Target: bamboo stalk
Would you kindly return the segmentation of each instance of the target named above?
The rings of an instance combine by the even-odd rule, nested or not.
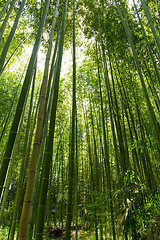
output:
[[[14,23],[11,30],[6,42],[3,48],[2,55],[1,53],[0,60],[0,75],[2,74],[3,68],[3,67],[7,54],[9,48],[15,33],[15,31],[16,31],[19,20],[22,13],[22,11],[24,7],[26,0],[23,0],[20,5],[20,7],[17,14],[15,19],[14,22]]]

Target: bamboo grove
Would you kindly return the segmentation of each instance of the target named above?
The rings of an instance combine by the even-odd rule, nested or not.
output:
[[[118,239],[132,240],[145,239],[160,239],[160,179],[159,175],[160,171],[160,54],[160,6],[158,0],[135,0],[127,2],[126,0],[83,0],[79,1],[59,0],[7,0],[0,3],[0,120],[0,239],[18,240],[49,239],[56,237],[52,233],[54,229],[61,230],[63,236],[66,240],[77,239],[87,232],[90,239]],[[72,54],[72,60],[69,66],[69,55],[66,61],[65,53]],[[67,64],[67,73],[63,74],[65,70],[65,60]]]

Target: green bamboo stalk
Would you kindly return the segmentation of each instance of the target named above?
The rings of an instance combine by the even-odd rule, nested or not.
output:
[[[102,104],[101,104],[102,122],[103,133],[104,149],[104,160],[106,173],[107,181],[107,186],[109,193],[109,197],[111,216],[111,221],[113,238],[114,240],[116,239],[115,226],[114,218],[113,205],[111,190],[112,189],[111,182],[110,164],[109,159],[109,151],[106,138],[105,122],[104,117],[104,113],[102,108]],[[109,85],[108,74],[106,58],[105,53],[104,47],[101,30],[100,23],[100,21],[98,21],[100,34],[101,40],[102,51],[103,55],[104,69],[103,68],[104,74],[104,78],[107,92],[109,104],[110,118],[113,127],[113,119],[111,105],[111,101],[109,91]],[[122,165],[123,172],[126,172],[126,166],[125,159],[120,159],[124,162],[121,162],[121,167]]]
[[[27,64],[24,69],[19,83],[17,87],[16,91],[14,95],[13,101],[12,102],[7,116],[5,120],[5,123],[2,129],[2,131],[0,137],[0,144],[2,140],[4,138],[5,134],[9,119],[10,119],[10,116],[13,109],[13,106],[17,96],[19,88],[20,88],[22,79],[23,79],[25,71],[26,71],[26,68]]]
[[[150,116],[150,120],[153,127],[155,136],[159,149],[160,149],[160,129],[158,128],[157,121],[152,105],[149,98],[145,83],[141,70],[138,57],[137,54],[133,40],[129,27],[128,22],[126,25],[126,18],[124,21],[124,18],[119,7],[117,0],[114,0],[118,10],[124,27],[130,44],[135,62],[136,67],[139,75],[143,91],[143,92],[146,102]]]
[[[63,230],[64,215],[64,191],[65,193],[64,189],[64,185],[65,187],[64,182],[64,143],[62,143],[61,146],[61,160],[62,158],[61,162],[62,160],[61,166],[62,164],[61,175],[62,182],[61,187],[61,192],[62,196],[61,203],[61,212],[60,216],[61,214],[61,220],[60,218],[62,228]]]
[[[16,0],[12,0],[9,10],[7,13],[5,18],[0,28],[0,43],[1,43],[4,32],[7,24],[7,22],[12,11],[14,7]]]
[[[91,117],[92,131],[93,136],[94,148],[95,163],[96,177],[96,182],[95,180],[96,184],[96,190],[99,191],[100,189],[100,185],[99,170],[99,160],[97,150],[97,144],[95,134],[94,122],[93,117],[93,111],[92,109],[91,98],[89,102],[90,108]]]
[[[143,177],[143,175],[140,164],[139,165],[139,160],[136,148],[132,148],[134,149],[131,149],[132,153],[132,155],[134,170],[135,172],[139,172],[138,173],[142,179]],[[125,112],[126,117],[129,130],[131,143],[134,144],[134,139],[132,131],[131,124],[129,118],[128,111],[127,113],[126,105],[125,107],[122,100],[123,108]]]
[[[125,160],[124,161],[126,167],[122,169],[126,171],[129,167],[130,165],[129,160],[129,156],[127,154],[127,150],[124,145],[125,145],[124,142],[123,137],[123,133],[121,125],[121,117],[119,113],[119,109],[116,97],[116,95],[114,83],[114,79],[112,66],[111,57],[110,51],[107,38],[105,27],[105,24],[104,27],[105,35],[107,46],[109,60],[109,64],[111,73],[111,77],[112,81],[113,91],[115,107],[115,111],[113,110],[113,114],[115,121],[116,128],[118,137],[120,150],[121,156],[121,158]],[[112,98],[111,88],[108,80],[108,87],[110,92],[110,96],[112,105],[112,109],[114,106]],[[112,131],[114,131],[113,129]],[[122,161],[121,159],[121,163]]]
[[[34,132],[36,125],[37,117],[38,113],[39,99],[37,99],[38,94],[36,94],[36,98],[34,99],[36,99],[32,113],[32,117],[31,118],[33,121],[32,128],[31,126],[29,137],[27,149],[26,156],[27,161],[25,161],[25,165],[24,167],[25,171],[28,170],[28,164],[30,161],[31,156],[30,156],[32,144],[33,140]],[[22,189],[23,190],[21,195],[20,202],[20,209],[19,214],[21,214],[23,203],[25,193],[26,185],[26,179],[24,179],[24,181]],[[18,224],[16,240],[18,240],[18,237],[20,229],[20,222],[18,222]],[[38,89],[37,93],[39,93],[39,86]],[[29,240],[31,239],[30,237]],[[27,236],[28,238],[28,235]]]
[[[114,126],[112,123],[112,131],[113,141],[115,152],[116,168],[118,178],[120,181],[120,174],[119,174],[120,172],[118,160],[118,149],[116,137]],[[97,41],[96,43],[96,59],[97,63],[98,75],[99,87],[100,91],[101,107],[101,111],[103,111],[103,102],[102,93],[101,86],[100,71],[99,63],[98,52]],[[99,124],[98,126],[100,139],[102,152],[103,158],[104,156],[104,152],[102,144],[101,135],[99,127]]]
[[[2,221],[5,207],[7,202],[7,200],[9,189],[10,184],[12,180],[12,177],[13,169],[15,166],[16,156],[17,158],[18,147],[20,139],[20,132],[21,134],[20,130],[22,129],[23,120],[24,116],[24,112],[22,118],[22,119],[20,123],[20,126],[19,131],[16,137],[15,145],[13,149],[12,157],[10,165],[8,171],[6,180],[4,188],[3,200],[1,195],[1,201],[0,199],[1,205],[0,218],[0,222]]]
[[[34,106],[34,110],[36,110],[32,112],[32,116],[33,122],[32,129],[31,127],[30,134],[28,144],[27,150],[26,157],[28,160],[27,162],[26,160],[25,169],[28,168],[27,164],[30,160],[30,155],[32,142],[35,126],[36,128],[36,123],[38,112],[39,100],[37,104],[37,101],[35,105],[37,106]],[[32,226],[33,228],[32,222],[29,222],[30,225],[29,226],[27,230],[27,240],[30,240],[32,237]],[[24,186],[26,185],[25,181],[24,183]],[[36,203],[36,198],[35,200],[35,205]],[[34,120],[33,118],[34,115]],[[24,188],[26,187],[22,187]],[[23,202],[22,203],[23,205]],[[18,229],[19,231],[19,228]],[[18,237],[18,234],[17,235]]]
[[[137,7],[134,0],[133,1],[136,12],[137,15],[141,26],[143,32],[144,38],[146,42],[150,56],[150,57],[152,61],[153,66],[155,71],[155,74],[159,84],[160,86],[160,77],[156,64],[152,51],[151,47],[147,38],[147,36],[145,32],[145,30],[142,23],[141,19],[139,15]]]
[[[157,110],[160,106],[160,97],[158,95],[158,87],[159,86],[155,85],[154,79],[151,75],[151,73],[148,68],[147,63],[144,58],[143,60],[144,65],[143,69],[147,82],[148,86],[150,86],[152,93],[153,96],[155,100],[156,105],[158,105],[157,108]],[[144,71],[145,70],[147,71]]]
[[[85,113],[86,111],[83,106],[84,117],[85,125],[87,140],[89,162],[91,173],[91,182],[93,194],[93,200],[90,202],[95,202],[95,195],[94,195],[96,191],[95,182],[95,175],[93,169],[93,162],[92,160],[91,145],[89,131],[89,130],[86,113]],[[97,210],[95,205],[93,210],[94,212],[94,216],[95,232],[95,239],[98,240],[98,232],[97,215]],[[67,240],[67,238],[65,239]]]
[[[55,46],[51,64],[49,77],[47,89],[46,100],[45,104],[45,108],[44,112],[45,112],[42,138],[41,147],[38,161],[36,171],[34,185],[32,197],[30,210],[29,217],[29,225],[27,231],[27,240],[31,240],[30,239],[32,236],[34,220],[35,215],[36,211],[36,207],[35,207],[37,202],[36,200],[38,189],[37,191],[38,186],[38,182],[41,164],[42,162],[43,154],[45,147],[45,142],[47,134],[49,118],[50,113],[51,109],[51,105],[53,97],[54,89],[54,81],[52,82],[53,73],[55,68],[56,63],[55,62],[56,55],[58,43],[60,30],[61,28],[61,23],[60,23]],[[52,83],[52,87],[51,84]],[[51,87],[51,91],[50,89]]]
[[[143,163],[145,170],[144,168],[145,172],[144,170],[147,186],[150,188],[148,189],[152,189],[156,190],[157,186],[156,188],[156,182],[152,171],[152,167],[150,161],[150,160],[146,146],[144,146],[144,151],[143,149],[144,153],[145,163]],[[140,110],[138,105],[136,102],[136,106],[138,118],[139,122],[141,138],[144,143],[145,141],[145,135],[144,128],[144,124]]]
[[[122,154],[121,158],[122,157],[124,156],[125,157],[125,161],[126,163],[127,169],[131,168],[130,159],[129,160],[128,144],[127,144],[126,140],[125,135],[126,137],[125,125],[123,125],[124,127],[122,131],[121,124],[121,115],[119,113],[120,106],[119,108],[116,94],[114,78],[113,71],[113,67],[110,50],[109,47],[106,34],[106,30],[105,33],[107,45],[108,54],[109,58],[109,62],[111,74],[112,83],[113,91],[113,96],[112,98],[111,88],[109,84],[110,90],[110,94],[113,108],[115,103],[115,112],[113,109],[114,120],[115,118],[115,123],[117,130],[117,134],[119,139],[120,151]],[[114,96],[114,104],[112,99]],[[126,144],[124,144],[125,142],[126,142]],[[123,139],[124,136],[124,141]],[[123,117],[123,114],[122,115]]]
[[[25,174],[26,170],[25,166],[29,164],[25,163],[30,159],[26,158],[27,149],[29,137],[29,133],[30,127],[31,117],[33,102],[34,93],[36,74],[36,70],[37,64],[35,64],[35,69],[33,78],[32,89],[31,95],[30,104],[29,110],[27,123],[25,137],[23,150],[21,167],[20,172],[19,178],[17,186],[17,190],[14,204],[12,221],[11,226],[9,237],[9,240],[14,240],[14,236],[15,232],[17,218],[18,216],[18,212],[20,205],[21,202],[20,199],[23,191],[22,190]]]
[[[59,39],[60,31],[62,26],[62,22],[63,14],[62,15],[61,20],[60,22],[58,31],[56,41],[52,58],[52,62],[51,63],[49,76],[48,81],[46,97],[45,108],[44,113],[45,111],[44,122],[43,132],[42,141],[42,145],[46,144],[45,143],[45,139],[44,136],[46,136],[47,132],[49,117],[50,115],[51,105],[52,107],[51,102],[52,104],[54,90],[55,80],[53,77],[53,75],[54,72],[56,68],[57,64],[56,56],[57,52]],[[40,157],[44,155],[41,152]],[[52,77],[53,79],[53,83],[52,81]],[[52,87],[51,85],[52,84]]]
[[[50,119],[49,134],[47,138],[46,147],[43,166],[42,177],[40,189],[39,200],[38,208],[37,213],[36,226],[35,239],[37,240],[42,239],[43,235],[44,221],[45,213],[46,199],[48,187],[49,175],[51,164],[53,152],[53,143],[55,128],[56,113],[57,107],[58,94],[59,86],[60,74],[62,59],[64,41],[65,27],[66,23],[67,5],[68,1],[66,0],[64,6],[64,16],[62,26],[62,32],[61,32],[59,48],[58,52],[57,67],[55,71],[55,76],[54,74],[55,82],[53,100]]]
[[[144,0],[141,0],[142,5],[144,10],[150,26],[154,37],[155,42],[157,49],[157,53],[160,61],[160,41],[155,30],[151,17],[151,15],[149,9]]]
[[[131,163],[129,157],[128,142],[126,131],[125,117],[123,107],[122,110],[122,123],[123,129],[124,141],[126,152],[128,163],[128,169],[131,170],[132,168]]]
[[[17,51],[22,45],[24,42],[25,44],[25,41],[33,34],[29,34],[27,38],[26,38],[21,42],[20,43],[11,54],[10,56],[4,65],[3,66],[2,71],[3,73],[5,69],[14,55]]]
[[[34,133],[34,131],[36,124],[38,109],[39,103],[39,99],[38,97],[40,88],[38,86],[36,94],[33,108],[31,116],[31,122],[33,121],[32,125],[30,127],[29,131],[29,135],[28,139],[27,148],[26,150],[24,149],[26,152],[24,168],[24,173],[22,174],[26,177],[26,171],[28,170],[28,164],[30,161],[30,156],[32,141]],[[25,178],[24,177],[21,195],[19,199],[20,202],[18,203],[19,205],[19,209],[17,214],[18,214],[17,218],[19,219],[21,214],[23,202],[25,193],[26,185],[26,178]],[[17,221],[17,225],[16,238],[18,240],[19,229],[20,227],[20,223],[21,222]],[[11,231],[11,225],[10,227],[10,233]],[[9,234],[8,237],[9,239]]]
[[[112,226],[113,235],[113,239],[116,239],[115,230],[114,221],[113,210],[113,206],[111,192],[111,181],[110,172],[109,155],[109,151],[108,149],[106,137],[105,122],[103,106],[102,92],[101,87],[100,77],[99,79],[100,92],[101,102],[101,106],[102,122],[102,127],[103,133],[102,131],[103,136],[104,146],[104,162],[106,174],[107,180],[107,187],[109,191],[109,197],[111,214]],[[117,167],[119,170],[118,161],[117,163]],[[114,150],[117,151],[117,149]],[[120,176],[119,177],[120,179]]]
[[[159,96],[158,95],[155,87],[154,84],[150,83],[149,79],[148,78],[147,74],[145,74],[146,76],[146,80],[148,85],[153,97],[155,103],[157,108],[158,112],[160,112],[160,105]]]
[[[132,113],[131,108],[129,104],[129,100],[126,93],[123,82],[122,81],[121,76],[120,79],[123,91],[123,94],[122,93],[121,89],[118,82],[118,78],[117,81],[118,85],[120,89],[121,96],[124,94],[129,112],[131,120],[132,126],[133,128],[136,141],[139,142],[140,137],[138,135],[134,120],[133,114]],[[148,187],[151,187],[151,184],[150,179],[147,179],[151,176],[149,176],[146,162],[146,157],[143,152],[142,154],[139,148],[138,151],[138,152],[141,163],[141,168],[143,171],[143,172],[141,171],[141,175],[143,180],[145,175],[145,179]],[[141,122],[140,117],[140,113],[138,105],[135,94],[134,95],[134,90],[133,92],[134,100],[136,105],[136,109],[139,121],[139,123]],[[118,74],[120,74],[119,71],[118,67],[117,65]],[[141,125],[142,127],[142,124]]]
[[[63,170],[61,170],[62,162],[64,162],[60,160],[60,153],[61,147],[60,149],[61,143],[61,139],[63,138],[60,138],[58,145],[56,149],[56,155],[54,160],[53,171],[54,173],[52,181],[54,182],[54,189],[53,193],[54,199],[54,207],[55,205],[54,210],[55,212],[53,218],[54,225],[57,226],[58,223],[59,225],[60,214],[59,210],[60,208],[58,200],[58,198],[60,186],[61,171]]]
[[[9,187],[11,182],[13,170],[14,166],[15,168],[15,163],[17,155],[19,142],[20,141],[21,131],[23,123],[23,121],[25,113],[26,106],[29,92],[28,92],[26,101],[25,102],[24,110],[23,113],[19,128],[19,130],[16,137],[12,155],[11,162],[9,166],[8,172],[7,173],[7,177],[5,181],[5,185],[3,191],[4,189],[3,200],[2,198],[2,194],[1,197],[0,201],[1,203],[0,219],[0,223],[3,217],[4,210],[7,200],[8,193],[9,191]]]
[[[114,68],[114,64],[113,67],[113,68],[115,72],[115,76],[117,81],[117,85],[118,85],[120,91],[120,95],[122,99],[122,108],[123,106],[122,110],[124,109],[128,125],[130,134],[131,142],[133,145],[134,141],[134,136],[132,132],[132,129],[128,114],[127,109],[130,109],[128,110],[131,115],[132,121],[133,119],[129,104],[129,100],[126,93],[123,82],[122,81],[120,76],[119,76],[121,81],[122,89],[121,89],[116,72]],[[138,157],[137,152],[135,148],[133,148],[132,150],[132,154],[134,169],[137,173],[137,168],[138,170],[138,171],[140,175],[143,179],[143,175],[139,161],[139,155]],[[133,127],[136,132],[135,126],[133,123]],[[127,103],[126,105],[124,102],[124,101]],[[138,139],[137,133],[136,136]],[[123,94],[122,92],[123,89]],[[124,98],[123,96],[124,94]],[[125,97],[125,101],[124,99]]]
[[[78,122],[77,111],[77,107],[76,109],[76,150],[75,165],[75,212],[76,218],[75,222],[76,220],[75,226],[76,224],[76,240],[78,240],[78,207],[79,191],[79,169],[78,154],[79,147],[78,144]]]
[[[136,141],[138,142],[139,140],[136,127],[134,117],[131,109],[132,109],[129,103],[129,99],[126,92],[122,79],[122,77],[120,73],[118,65],[116,60],[115,58],[116,64],[116,68],[117,66],[118,75],[115,70],[115,73],[117,74],[115,74],[118,87],[119,87],[120,93],[122,100],[122,104],[125,100],[125,102],[127,106],[124,106],[124,110],[125,109],[127,108],[129,112],[130,117],[133,130]],[[121,87],[119,81],[117,76],[119,76],[120,81],[121,83]],[[140,151],[138,151],[139,155],[140,158],[141,156],[141,155]],[[126,115],[127,117],[127,114]],[[137,163],[138,165],[138,162]]]
[[[7,1],[2,10],[0,13],[0,23],[1,21],[1,20],[3,17],[7,9],[9,4],[10,4],[11,0],[7,0]]]
[[[20,5],[18,12],[14,21],[14,23],[11,30],[6,42],[3,48],[2,55],[1,53],[0,60],[0,76],[2,73],[3,66],[7,55],[7,53],[13,38],[16,30],[17,28],[18,23],[24,7],[26,0],[23,0]]]
[[[49,240],[49,229],[51,224],[51,220],[52,206],[52,187],[53,171],[53,167],[51,164],[50,174],[49,185],[49,189],[47,197],[46,206],[46,240]]]
[[[19,126],[18,133],[17,131],[15,142],[15,146],[14,144],[11,157],[10,161],[11,160],[9,167],[9,169],[7,169],[6,179],[5,179],[3,188],[2,189],[1,197],[0,198],[0,202],[5,198],[6,200],[8,192],[7,194],[6,192],[9,190],[9,186],[11,181],[11,177],[10,176],[12,175],[14,164],[15,166],[15,162],[18,149],[18,145],[20,140],[20,136],[23,122],[25,111],[28,97],[29,91],[28,92],[25,100],[24,107],[21,119]],[[4,191],[4,196],[3,197],[3,193]],[[3,162],[2,163],[3,165]]]
[[[73,0],[73,79],[72,106],[72,119],[71,145],[71,152],[69,162],[68,184],[68,193],[67,212],[66,227],[65,238],[66,240],[70,240],[71,230],[72,213],[73,209],[72,207],[73,189],[74,170],[75,158],[75,125],[76,107],[76,52],[75,33],[75,0]]]
[[[20,225],[20,230],[18,238],[19,240],[26,239],[27,237],[26,232],[27,234],[27,230],[29,218],[30,209],[32,196],[34,184],[36,167],[38,160],[40,145],[42,134],[42,130],[44,113],[45,99],[47,82],[48,70],[47,70],[46,72],[46,68],[48,69],[48,67],[47,63],[45,65],[45,67],[44,76],[41,88],[40,95],[40,99],[38,117],[36,132],[34,142],[30,164],[29,174],[28,179],[27,185],[24,202],[23,205],[21,220]],[[49,6],[50,0],[46,0],[45,7],[43,13],[41,24],[42,25],[41,34],[42,34],[43,25],[44,25],[46,19]],[[47,58],[50,54],[49,50],[47,53]],[[49,62],[50,56],[49,58],[46,62]],[[50,42],[49,44],[49,49],[50,47]]]
[[[92,111],[92,107],[91,100],[90,101],[90,111],[91,115],[92,131],[94,144],[94,148],[95,164],[95,183],[96,189],[98,193],[101,191],[101,179],[100,168],[100,164],[98,154],[97,144],[98,145],[96,140],[94,123],[93,114],[93,110],[94,110],[95,113],[95,109],[93,109]],[[97,216],[97,217],[99,221],[100,225],[100,234],[101,240],[103,240],[103,227],[101,223],[101,216],[100,218],[97,213]]]
[[[7,144],[5,153],[3,159],[0,171],[0,177],[1,175],[0,182],[0,194],[1,194],[3,187],[4,182],[10,160],[11,155],[13,146],[15,141],[16,134],[18,129],[19,121],[20,121],[23,110],[23,106],[25,101],[28,90],[30,87],[30,85],[32,77],[35,61],[41,39],[43,27],[45,22],[48,8],[49,4],[50,1],[48,0],[46,5],[38,31],[37,35],[33,49],[29,64],[27,70],[25,78],[22,89],[17,106],[17,107],[14,119],[11,127],[9,136]]]

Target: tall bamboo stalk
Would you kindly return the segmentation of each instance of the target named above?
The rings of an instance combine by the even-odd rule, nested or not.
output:
[[[23,110],[23,108],[26,97],[28,90],[30,87],[35,62],[39,46],[41,40],[43,27],[46,19],[48,7],[50,1],[48,0],[46,3],[46,7],[45,7],[38,31],[34,46],[32,52],[32,53],[27,70],[25,78],[22,89],[17,106],[16,111],[11,128],[6,148],[1,167],[0,172],[0,177],[1,175],[0,182],[0,194],[1,194],[3,187],[4,182],[10,160],[11,155],[15,140],[19,124]]]
[[[76,240],[78,240],[78,204],[79,188],[79,170],[78,155],[79,146],[78,145],[78,123],[77,112],[77,108],[76,110],[76,150],[75,165],[75,219],[76,217],[75,221],[76,235]]]
[[[157,50],[157,53],[160,61],[160,41],[155,30],[151,17],[150,10],[149,12],[149,7],[147,6],[145,1],[143,0],[141,0],[142,5],[144,10],[149,23],[151,29],[153,34]]]
[[[93,193],[93,200],[91,200],[91,204],[93,202],[95,202],[95,197],[96,185],[95,181],[96,183],[95,176],[93,166],[93,162],[91,148],[91,143],[90,139],[89,130],[87,119],[87,115],[86,111],[83,106],[84,117],[85,123],[85,125],[87,140],[88,153],[90,169],[91,179],[91,185]],[[95,205],[93,209],[94,214],[94,218],[95,234],[95,239],[98,240],[98,232],[97,215],[97,210]]]
[[[118,10],[124,27],[130,44],[132,51],[135,62],[136,67],[139,75],[142,87],[143,92],[146,102],[148,109],[148,111],[150,115],[150,120],[153,127],[155,136],[159,148],[160,150],[160,130],[157,124],[157,120],[154,112],[153,107],[150,101],[147,90],[146,86],[142,73],[139,61],[136,50],[131,33],[126,17],[124,21],[124,18],[117,2],[117,0],[114,0]]]
[[[107,188],[109,192],[109,198],[111,217],[112,230],[113,238],[114,240],[116,239],[115,224],[114,220],[113,203],[111,191],[112,188],[111,183],[111,174],[110,170],[109,153],[109,149],[107,144],[105,124],[104,114],[103,105],[101,101],[102,124],[103,133],[104,149],[104,161],[106,174],[107,182]],[[101,38],[101,42],[103,57],[104,67],[103,72],[104,70],[104,78],[107,92],[108,98],[110,115],[110,119],[113,124],[113,118],[112,113],[110,96],[109,91],[109,85],[108,74],[106,58],[105,53],[102,36],[100,24],[100,20],[98,23],[99,25],[99,29]],[[124,158],[122,159],[121,160],[121,165],[124,172],[126,171],[126,167],[125,158]],[[100,88],[100,93],[101,91],[101,84],[99,84]],[[102,96],[101,99],[102,101]],[[99,79],[100,81],[100,78]]]
[[[22,240],[22,239],[26,239],[27,236],[26,235],[28,223],[29,214],[29,210],[31,202],[31,198],[33,189],[34,178],[35,174],[35,170],[38,157],[38,153],[37,149],[39,150],[40,141],[41,137],[41,133],[38,132],[39,129],[37,127],[36,132],[34,146],[32,151],[32,155],[31,160],[29,173],[27,187],[25,198],[23,206],[21,220],[19,236],[18,238]],[[50,0],[47,0],[45,4],[45,8],[44,9],[42,18],[40,24],[38,35],[38,41],[37,45],[39,46],[40,41],[41,39],[43,27],[46,19],[49,6]],[[41,87],[41,95],[39,107],[38,120],[37,125],[38,123],[41,127],[42,129],[43,121],[43,107],[45,103],[45,93],[43,96],[43,92]],[[41,106],[42,108],[42,113],[41,110]],[[38,50],[38,46],[37,49],[35,50]],[[34,149],[37,148],[36,150]],[[33,168],[33,172],[32,170]]]
[[[63,48],[65,31],[66,19],[67,9],[67,5],[68,1],[66,0],[64,6],[64,13],[62,26],[62,30],[60,38],[60,42],[58,52],[57,66],[55,72],[54,79],[55,77],[55,83],[53,99],[51,112],[50,119],[49,134],[47,138],[45,153],[43,165],[42,177],[41,182],[39,197],[39,201],[38,206],[36,224],[36,231],[35,236],[36,240],[42,239],[43,235],[44,222],[45,212],[46,201],[48,186],[50,169],[52,160],[53,150],[53,143],[55,128],[56,113],[57,109],[57,104],[59,87],[60,73],[62,60]]]
[[[14,7],[16,0],[12,0],[11,5],[8,12],[7,13],[5,18],[0,28],[0,44],[2,40],[2,39],[5,29],[5,28],[7,24],[7,22],[12,11]]]
[[[75,0],[73,0],[73,78],[72,103],[72,124],[71,129],[72,127],[71,138],[71,150],[69,162],[68,184],[68,193],[67,212],[66,227],[65,238],[66,240],[70,240],[71,230],[72,213],[73,209],[72,207],[73,189],[73,183],[74,173],[75,155],[75,125],[76,107],[76,52],[75,33]]]
[[[2,55],[1,53],[0,60],[0,76],[2,73],[3,67],[7,54],[9,48],[13,38],[16,30],[17,28],[18,23],[24,7],[26,0],[23,0],[20,5],[18,12],[14,21],[14,23],[11,30],[6,42],[3,48]]]
[[[155,72],[155,74],[157,78],[159,84],[160,86],[160,77],[156,64],[152,51],[152,50],[146,35],[145,30],[142,23],[141,18],[140,18],[138,10],[134,0],[133,1],[134,5],[139,21],[143,32],[144,38],[146,42],[148,49],[152,62]]]
[[[10,5],[11,0],[7,0],[7,1],[4,6],[1,12],[0,13],[0,23],[1,21],[1,20],[4,15],[6,10],[7,10],[9,3]]]
[[[14,146],[11,160],[7,174],[7,176],[5,182],[3,198],[2,199],[2,194],[1,197],[0,201],[1,203],[0,220],[0,223],[3,217],[4,210],[7,200],[8,193],[9,191],[9,187],[11,183],[13,175],[13,168],[14,170],[17,155],[19,143],[20,141],[21,131],[23,123],[24,115],[25,115],[25,111],[27,100],[26,100],[23,113],[22,116],[21,122],[20,123],[19,130],[16,137],[15,144]]]
[[[24,181],[26,169],[25,167],[28,165],[27,162],[30,159],[26,157],[28,142],[29,138],[29,134],[31,118],[32,108],[33,104],[34,90],[35,86],[36,72],[37,64],[35,64],[35,69],[33,79],[32,89],[30,102],[30,106],[29,110],[27,123],[25,137],[23,151],[21,167],[20,172],[17,188],[16,196],[15,198],[13,214],[11,227],[9,236],[9,240],[13,240],[14,238],[15,230],[16,226],[16,222],[18,215],[18,211],[20,206],[22,193],[23,193],[22,189]]]
[[[16,90],[13,100],[10,107],[9,111],[5,120],[5,123],[2,129],[0,137],[0,142],[1,142],[5,135],[6,130],[8,123],[9,120],[13,109],[13,106],[15,102],[18,92],[19,89],[21,85],[21,82],[24,76],[26,69],[27,64],[24,69],[19,83]]]
[[[92,128],[92,132],[94,145],[94,149],[95,163],[95,176],[96,174],[95,180],[96,184],[95,182],[95,187],[98,192],[100,190],[100,186],[99,171],[99,161],[97,149],[97,145],[95,133],[94,121],[93,117],[93,113],[91,99],[90,97],[90,103],[89,101],[90,108],[91,120]]]
[[[7,66],[14,55],[17,51],[22,45],[24,42],[25,44],[25,42],[31,35],[32,34],[28,35],[29,36],[22,41],[20,43],[11,54],[3,66],[2,71],[3,72]]]
[[[115,111],[113,110],[113,114],[115,121],[116,128],[118,137],[120,150],[121,156],[122,159],[124,159],[124,161],[125,167],[123,167],[123,171],[127,172],[126,171],[129,167],[130,163],[129,162],[129,158],[127,154],[127,148],[126,150],[123,137],[123,133],[121,125],[121,115],[119,113],[119,109],[116,97],[116,95],[114,83],[113,69],[112,68],[111,56],[108,42],[105,28],[105,24],[104,27],[105,35],[107,46],[109,61],[109,63],[111,75],[113,90],[114,99],[115,107]],[[112,105],[112,109],[113,107],[114,109],[113,99],[111,91],[111,89],[109,81],[108,82],[108,87],[110,92],[110,96]],[[121,160],[122,164],[124,162]],[[112,119],[111,122],[112,124]],[[111,113],[111,110],[110,111]],[[113,127],[112,128],[113,130]]]

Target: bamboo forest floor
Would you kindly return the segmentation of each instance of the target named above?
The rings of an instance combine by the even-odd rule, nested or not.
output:
[[[49,233],[49,239],[58,239],[60,240],[65,238],[65,230],[64,230],[60,227],[55,227],[51,229]],[[85,240],[92,240],[96,237],[95,236],[94,232],[82,230],[78,230],[78,239]],[[73,228],[71,231],[71,237],[72,235],[71,239],[73,240],[76,239],[76,232]]]
[[[65,232],[65,231],[61,230],[63,229],[59,227],[57,227],[52,228],[52,230],[50,230],[48,239],[55,240],[64,240]],[[85,240],[94,240],[95,238],[95,236],[94,232],[82,230],[79,230],[78,233],[78,239]],[[0,240],[7,240],[8,238],[8,234],[9,228],[4,226],[2,227],[0,227]],[[75,230],[72,230],[72,235],[71,239],[73,240],[76,239],[76,234]],[[45,234],[43,239],[46,240]],[[16,237],[15,238],[16,240]]]

